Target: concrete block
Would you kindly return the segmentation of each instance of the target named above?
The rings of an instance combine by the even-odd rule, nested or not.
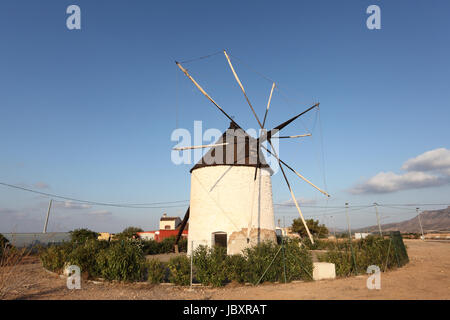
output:
[[[313,280],[334,279],[336,278],[335,266],[336,265],[332,263],[320,262],[314,262],[313,265]]]

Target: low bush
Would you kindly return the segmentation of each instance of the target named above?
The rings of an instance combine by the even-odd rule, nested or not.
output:
[[[66,261],[69,265],[75,265],[80,267],[81,272],[87,274],[88,278],[91,278],[100,276],[101,271],[98,266],[97,259],[98,254],[109,247],[108,242],[95,240],[96,239],[86,239],[85,242],[77,244],[73,244],[73,249],[68,255]]]
[[[143,240],[139,242],[141,243],[144,254],[147,255],[159,254],[160,252],[159,247],[160,249],[159,243],[154,240]]]
[[[406,251],[402,254],[406,256],[404,259],[397,251],[397,247],[393,245],[392,238],[386,239],[374,236],[370,236],[361,240],[351,242],[347,241],[342,243],[339,247],[332,250],[320,257],[319,258],[320,261],[330,262],[335,264],[337,276],[348,276],[352,274],[362,274],[366,273],[367,267],[371,265],[377,265],[382,271],[392,269],[404,265],[407,261],[407,255]]]
[[[164,239],[160,242],[153,240],[141,240],[140,242],[143,247],[144,254],[149,255],[169,253],[174,253],[174,248],[176,237],[172,236]],[[187,239],[183,238],[180,239],[178,244],[179,252],[187,252]]]
[[[174,251],[174,247],[176,238],[174,236],[172,237],[164,238],[159,244],[159,253],[173,253]]]
[[[250,282],[255,284],[259,281],[280,282],[296,280],[311,280],[313,267],[311,255],[307,249],[299,245],[299,241],[290,240],[286,241],[281,245],[277,245],[271,242],[264,242],[257,246],[251,248],[247,248],[244,252],[244,256],[247,262],[247,267],[245,273],[245,279]]]
[[[353,269],[352,256],[350,250],[346,250],[342,251],[337,249],[333,249],[325,254],[326,255],[319,256],[319,261],[323,262],[327,262],[334,263],[335,265],[336,276],[341,277],[345,277],[351,275]]]
[[[155,284],[163,282],[165,275],[166,268],[165,264],[160,261],[156,259],[151,259],[146,262],[147,276],[147,281],[151,283]]]
[[[190,285],[190,262],[187,257],[183,255],[184,256],[178,256],[170,259],[168,265],[170,271],[169,280],[173,283],[177,285]]]
[[[216,246],[212,248],[205,246],[200,245],[194,252],[193,261],[195,269],[196,279],[204,285],[211,285],[216,287],[224,285],[227,280],[227,258],[226,248]]]
[[[51,271],[61,273],[68,259],[68,257],[74,246],[70,243],[64,243],[59,245],[52,245],[46,248],[41,249],[39,256],[44,268]]]
[[[244,249],[244,256],[247,262],[247,266],[245,274],[246,281],[256,284],[264,274],[263,280],[273,282],[278,281],[282,270],[278,267],[280,267],[280,259],[281,255],[277,255],[278,251],[281,247],[272,242],[263,242],[256,246]],[[267,269],[271,263],[274,258],[275,259],[269,269]],[[278,258],[275,258],[276,254]]]
[[[83,228],[81,229],[76,229],[72,231],[69,232],[71,236],[71,241],[74,242],[79,243],[83,243],[87,241],[88,240],[97,240],[99,234],[95,232],[88,229]]]
[[[181,238],[178,243],[178,246],[179,252],[187,252],[187,239],[185,238]]]
[[[312,257],[310,252],[305,248],[299,245],[299,242],[294,240],[288,241],[285,240],[284,247],[285,245],[284,251],[286,267],[286,278],[287,282],[295,280],[306,280],[304,281],[312,280],[313,266]]]
[[[133,241],[119,241],[111,244],[107,249],[101,250],[97,256],[97,263],[96,268],[100,276],[108,280],[131,281],[138,281],[143,280],[145,273],[145,267],[146,261],[141,246]]]
[[[227,277],[229,281],[235,281],[239,283],[244,283],[248,280],[246,279],[248,266],[247,261],[243,255],[239,254],[234,254],[236,255],[230,255],[226,257],[226,267]]]
[[[309,238],[307,238],[301,240],[301,244],[306,248],[310,250],[331,250],[342,247],[340,246],[343,244],[339,242],[322,239],[314,239],[314,244],[312,244]]]

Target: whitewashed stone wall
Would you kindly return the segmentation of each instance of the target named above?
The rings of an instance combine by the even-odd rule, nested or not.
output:
[[[265,240],[276,241],[273,207],[271,176],[271,169],[261,169],[261,175],[258,171],[257,179],[254,181],[255,168],[243,166],[211,166],[199,168],[192,171],[191,176],[191,186],[190,209],[188,241],[188,255],[192,249],[192,241],[195,249],[198,245],[212,245],[214,232],[225,232],[227,236],[227,254],[239,253],[246,247]],[[246,242],[249,235],[250,242]]]

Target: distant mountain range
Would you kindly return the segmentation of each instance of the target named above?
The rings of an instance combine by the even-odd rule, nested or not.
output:
[[[450,206],[445,209],[437,210],[425,211],[420,215],[423,228],[424,232],[441,231],[450,231]],[[412,219],[396,223],[383,224],[381,227],[383,232],[388,231],[399,231],[405,233],[420,233],[420,226],[418,216],[412,218]],[[368,227],[356,229],[352,229],[352,232],[374,232],[378,231],[378,225]]]

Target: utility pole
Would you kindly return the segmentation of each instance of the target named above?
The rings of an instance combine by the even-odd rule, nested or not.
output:
[[[419,208],[416,208],[416,213],[418,214],[418,218],[421,230],[422,236],[422,240],[425,240],[423,229],[421,221],[421,216],[419,210]]]
[[[49,216],[52,204],[52,199],[51,199],[49,204],[48,211],[46,216],[45,225],[44,223],[43,233],[46,233],[48,224]]]
[[[377,221],[378,226],[380,235],[381,237],[383,236],[382,233],[380,222],[378,210],[378,204],[376,203],[374,203],[376,213]]]
[[[333,216],[330,216],[331,224],[332,222],[333,232],[335,239],[337,239],[336,236],[336,229],[334,220]]]
[[[345,203],[346,211],[347,222],[348,228],[349,238],[351,242],[352,237],[351,232],[350,224],[348,212],[348,203]]]
[[[354,253],[352,243],[352,239],[350,223],[348,212],[348,203],[345,203],[347,220],[349,236],[349,242],[351,250],[353,261],[353,267],[355,272],[358,273],[357,270],[356,258]],[[356,237],[355,238],[356,240]]]

